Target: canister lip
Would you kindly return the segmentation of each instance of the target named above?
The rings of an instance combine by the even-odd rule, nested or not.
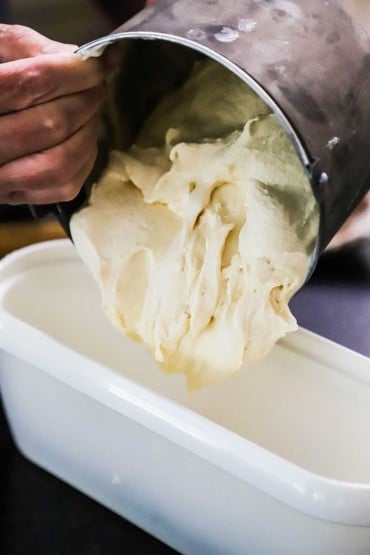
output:
[[[303,143],[293,125],[287,116],[274,99],[259,82],[237,64],[233,62],[225,56],[199,42],[177,35],[160,32],[148,31],[126,31],[122,32],[114,32],[111,34],[94,40],[83,45],[77,49],[76,53],[84,57],[99,57],[107,47],[121,40],[129,39],[154,40],[161,40],[190,48],[203,54],[219,63],[232,72],[244,82],[261,98],[274,114],[291,141],[294,148],[310,182],[312,191],[320,209],[319,226],[315,246],[312,252],[308,271],[305,282],[310,279],[316,267],[321,250],[321,235],[320,231],[322,227],[323,217],[322,209],[316,195],[317,188],[315,183],[317,176],[315,176],[315,163],[310,157]]]
[[[204,45],[195,41],[180,36],[158,32],[136,31],[127,31],[110,35],[96,39],[80,47],[76,52],[81,55],[96,56],[101,55],[105,48],[119,40],[128,39],[162,40],[191,48],[211,58],[220,63],[236,75],[256,92],[259,96],[273,112],[291,140],[300,160],[307,172],[310,179],[312,179],[312,162],[298,134],[288,118],[273,98],[251,75],[226,57]]]

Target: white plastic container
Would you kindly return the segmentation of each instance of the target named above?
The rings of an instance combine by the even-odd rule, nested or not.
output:
[[[0,264],[0,368],[1,392],[16,444],[27,457],[186,555],[370,555],[370,360],[303,330],[281,342],[264,362],[245,371],[237,377],[189,397],[183,377],[163,375],[143,347],[122,338],[103,315],[98,290],[68,241],[53,241],[24,249],[5,258]]]

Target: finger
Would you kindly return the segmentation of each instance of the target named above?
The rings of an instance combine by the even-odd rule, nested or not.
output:
[[[0,24],[0,62],[2,63],[24,58],[33,57],[42,54],[71,53],[76,50],[76,46],[57,42],[50,39],[42,35],[31,28],[19,25],[12,25]]]
[[[72,178],[59,187],[30,191],[14,191],[10,194],[8,204],[14,205],[25,204],[41,205],[46,204],[50,204],[69,201],[74,199],[81,189],[87,178],[93,169],[96,157],[96,153],[94,153],[84,164]]]
[[[54,55],[45,55],[0,64],[0,114],[4,114],[34,106],[59,97],[90,89],[104,82],[107,75],[103,65],[99,59],[82,60],[78,54],[56,54]]]
[[[95,152],[99,130],[99,118],[95,116],[72,136],[63,143],[52,148],[5,164],[0,169],[0,189],[2,196],[7,196],[14,191],[29,192],[33,190],[40,190],[52,187],[57,188],[68,182],[71,178]]]
[[[76,45],[61,43],[50,39],[42,35],[31,28],[19,25],[9,25],[0,23],[0,63],[8,62],[37,56],[45,54],[56,54],[61,53],[70,54],[75,53],[78,47]],[[121,44],[117,42],[107,47],[101,57],[104,65],[109,70],[113,68],[120,60],[122,53]]]
[[[71,95],[17,112],[2,117],[0,129],[0,160],[1,164],[38,152],[49,149],[63,142],[77,131],[97,113],[105,97],[105,86],[101,85],[87,91]]]

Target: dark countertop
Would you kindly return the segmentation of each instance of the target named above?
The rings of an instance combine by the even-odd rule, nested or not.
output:
[[[124,520],[29,462],[16,450],[9,433],[3,413],[0,408],[0,450],[2,466],[0,481],[0,554],[5,555],[122,555],[169,554],[173,551]],[[293,310],[301,326],[316,332],[370,357],[370,241],[351,249],[346,249],[339,254],[325,255],[313,278],[292,302]]]

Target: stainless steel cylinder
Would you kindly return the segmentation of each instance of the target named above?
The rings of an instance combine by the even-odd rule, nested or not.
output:
[[[129,146],[143,122],[163,94],[180,84],[187,75],[194,60],[202,56],[213,58],[237,75],[257,92],[276,115],[291,139],[311,182],[314,194],[321,208],[320,229],[314,262],[370,187],[370,42],[368,36],[334,0],[166,0],[157,0],[111,34],[83,46],[79,51],[87,56],[98,53],[100,49],[116,41],[122,41],[124,46],[123,58],[118,79],[112,88],[110,101],[114,110],[108,118],[107,148]],[[104,165],[105,155],[99,165]]]

